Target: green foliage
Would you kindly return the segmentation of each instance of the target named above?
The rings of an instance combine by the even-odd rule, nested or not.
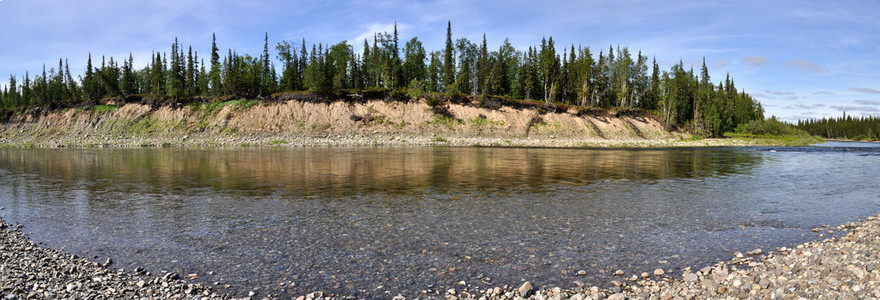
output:
[[[418,99],[422,98],[425,92],[425,90],[423,82],[419,80],[414,79],[412,80],[411,80],[407,89],[407,96],[412,99]]]
[[[432,138],[432,141],[437,142],[441,142],[445,143],[449,141],[445,138],[441,136],[434,136],[436,137]]]
[[[737,127],[735,132],[739,134],[763,135],[780,136],[811,136],[808,132],[798,129],[792,125],[777,120],[775,116],[773,116],[766,120],[754,120],[744,124],[740,124]]]
[[[427,125],[439,125],[450,126],[454,125],[459,124],[462,122],[450,116],[449,116],[441,114],[434,114],[432,120],[426,122]]]
[[[832,139],[868,140],[873,141],[880,140],[880,117],[872,116],[855,117],[849,116],[844,113],[842,117],[804,120],[798,122],[797,128],[804,130],[814,135]]]
[[[126,129],[126,134],[130,135],[139,136],[146,136],[154,132],[158,131],[160,126],[156,120],[150,117],[146,117],[140,119],[129,125]]]
[[[239,99],[235,100],[230,100],[221,102],[199,103],[194,103],[187,106],[196,111],[203,111],[207,115],[212,115],[220,111],[227,106],[231,106],[235,109],[248,109],[260,103],[262,101],[250,99]]]
[[[288,144],[288,141],[281,139],[276,139],[278,140],[274,140],[270,141],[270,144],[275,145],[277,146],[282,145]]]
[[[93,112],[97,114],[103,114],[115,111],[118,107],[119,106],[113,105],[109,105],[97,104],[95,105],[89,106],[79,107],[74,110],[77,112],[84,112],[89,111]]]
[[[440,96],[436,93],[430,93],[425,96],[426,102],[426,104],[432,107],[436,107],[442,104],[442,100]]]
[[[506,123],[502,120],[494,120],[486,118],[475,118],[471,120],[472,123],[479,126],[504,126]]]

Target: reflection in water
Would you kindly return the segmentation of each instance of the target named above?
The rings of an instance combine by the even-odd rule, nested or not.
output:
[[[631,150],[447,148],[411,148],[230,150],[129,149],[115,150],[0,150],[0,201],[6,220],[23,223],[37,241],[85,256],[113,257],[121,267],[143,266],[157,274],[161,270],[198,274],[205,284],[217,281],[231,284],[234,292],[244,293],[258,286],[266,293],[299,294],[315,290],[372,297],[386,296],[385,290],[416,296],[430,285],[453,286],[462,279],[483,286],[518,284],[522,279],[569,287],[573,281],[608,282],[598,270],[640,272],[660,267],[676,269],[705,265],[728,257],[734,251],[790,245],[816,237],[808,230],[818,224],[838,223],[874,213],[879,207],[872,171],[880,166],[877,157],[840,149],[786,148],[774,153],[761,148]],[[575,271],[585,269],[591,275],[575,278]],[[491,283],[480,282],[482,277],[492,277]]]
[[[539,186],[554,182],[590,183],[595,181],[620,179],[653,181],[676,178],[695,178],[748,172],[750,167],[761,162],[762,156],[745,151],[681,150],[639,150],[507,149],[481,148],[437,148],[318,149],[276,150],[184,150],[160,149],[70,150],[11,150],[0,152],[0,165],[16,168],[13,172],[35,174],[41,177],[80,182],[93,192],[108,189],[107,184],[141,184],[173,190],[196,188],[207,188],[239,194],[265,194],[277,189],[299,194],[344,196],[359,193],[409,193],[434,188],[450,190],[459,188],[504,189],[513,186]]]

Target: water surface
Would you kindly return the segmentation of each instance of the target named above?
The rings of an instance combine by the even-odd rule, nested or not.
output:
[[[880,189],[875,180],[880,164],[880,148],[851,143],[833,143],[820,147],[774,148],[722,148],[635,150],[453,148],[449,147],[337,149],[186,150],[174,149],[0,149],[0,213],[5,220],[23,224],[36,242],[99,260],[112,257],[122,269],[141,266],[154,273],[165,271],[199,275],[197,282],[231,284],[229,291],[242,294],[257,288],[258,294],[294,295],[315,291],[371,297],[400,293],[417,297],[422,291],[454,287],[462,280],[482,288],[528,281],[571,288],[575,280],[604,286],[609,278],[599,272],[623,269],[629,274],[663,268],[701,267],[730,257],[734,252],[788,246],[819,238],[810,229],[823,224],[838,224],[880,213]],[[577,270],[586,270],[589,276],[575,277]]]

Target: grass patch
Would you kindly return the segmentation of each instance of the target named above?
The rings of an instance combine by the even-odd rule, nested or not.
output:
[[[552,121],[550,122],[536,122],[533,126],[537,127],[538,128],[546,128],[550,129],[557,130],[561,129],[561,122]]]
[[[447,115],[439,114],[435,114],[432,120],[426,122],[427,125],[441,125],[450,126],[454,125],[462,123],[461,122],[461,121]]]
[[[235,109],[248,109],[260,103],[260,100],[236,99],[238,100],[230,100],[221,102],[201,103],[196,103],[188,105],[192,110],[197,111],[203,111],[207,115],[212,115],[218,112],[227,106],[231,106]]]
[[[506,124],[503,120],[499,121],[494,120],[487,118],[475,118],[471,120],[472,123],[479,126],[503,126]]]
[[[160,126],[156,120],[151,117],[144,117],[133,123],[128,126],[125,131],[128,135],[145,136],[158,130]]]
[[[703,137],[693,134],[689,134],[686,136],[681,136],[680,140],[683,141],[696,141],[703,140]]]
[[[270,141],[270,144],[273,145],[283,145],[288,144],[288,141],[281,139],[276,139],[278,140],[274,140]]]
[[[93,112],[97,114],[103,114],[111,112],[117,110],[118,106],[114,105],[95,104],[97,105],[86,106],[75,108],[75,112],[79,113],[88,111]]]
[[[449,141],[445,138],[440,136],[435,136],[437,137],[432,138],[432,141],[437,142],[443,142],[445,143]]]

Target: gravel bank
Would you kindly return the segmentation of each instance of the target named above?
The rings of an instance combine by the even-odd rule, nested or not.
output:
[[[181,275],[175,273],[159,274],[151,274],[139,268],[132,270],[113,270],[113,260],[98,263],[60,251],[37,246],[21,230],[21,226],[13,226],[0,219],[0,297],[5,300],[26,299],[222,299],[233,298],[228,295],[214,293],[210,287],[189,283],[181,279]]]
[[[620,279],[611,282],[612,289],[584,286],[574,289],[535,286],[528,282],[514,286],[502,286],[483,289],[470,288],[470,284],[463,282],[457,287],[423,291],[421,298],[430,299],[692,299],[867,299],[880,298],[880,216],[831,228],[816,228],[817,232],[847,232],[842,236],[796,246],[792,249],[782,248],[766,253],[758,248],[745,254],[736,253],[733,259],[696,270],[685,269],[682,275],[660,269],[639,274],[626,274],[622,271],[614,272]],[[230,295],[218,294],[209,287],[185,282],[178,274],[149,274],[138,269],[129,271],[112,270],[112,260],[100,264],[59,251],[40,247],[31,242],[20,230],[20,226],[12,226],[0,220],[0,293],[4,299],[74,298],[81,299],[156,298],[163,299],[230,299]],[[346,299],[316,291],[297,299]],[[393,299],[406,299],[398,296]]]
[[[495,147],[579,148],[657,148],[690,147],[743,146],[759,146],[768,145],[767,141],[737,139],[611,139],[584,139],[564,138],[552,136],[539,138],[505,137],[464,137],[440,135],[417,136],[383,133],[374,134],[358,134],[307,136],[279,135],[275,134],[255,134],[228,136],[224,135],[182,135],[178,137],[85,136],[45,138],[5,138],[0,135],[0,147],[21,148],[122,148],[155,147],[213,148],[296,147],[372,147],[395,146],[443,146],[466,147],[476,146]]]

